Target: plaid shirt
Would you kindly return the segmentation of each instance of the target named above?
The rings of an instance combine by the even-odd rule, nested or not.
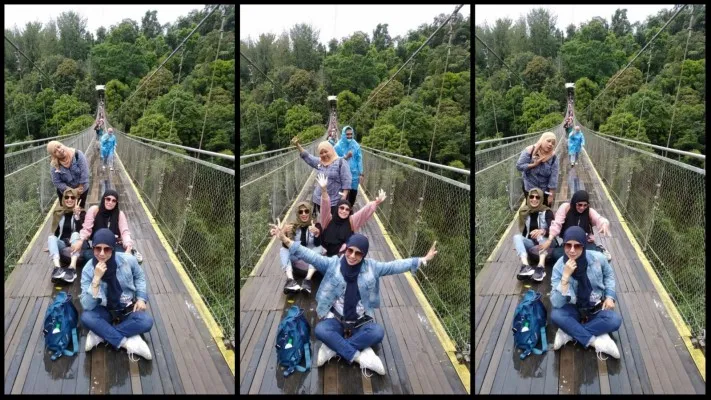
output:
[[[350,190],[352,183],[351,171],[347,162],[341,158],[337,159],[328,166],[321,165],[319,158],[311,155],[304,151],[300,155],[309,166],[318,170],[318,173],[324,173],[327,178],[327,192],[330,198],[330,205],[335,206],[341,197],[337,193],[342,190]],[[312,202],[316,204],[320,204],[321,192],[321,188],[316,182],[314,192],[312,198]]]

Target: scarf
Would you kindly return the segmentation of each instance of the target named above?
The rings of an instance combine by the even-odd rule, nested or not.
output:
[[[317,151],[317,155],[319,158],[319,163],[324,166],[328,166],[334,162],[338,157],[332,144],[327,141],[324,141],[318,144]],[[320,155],[321,150],[325,148],[329,155],[329,160],[325,162],[321,160]]]
[[[107,269],[101,280],[107,283],[107,310],[117,310],[121,308],[120,301],[120,297],[123,292],[117,277],[117,271],[116,252],[112,250],[112,255],[106,262]],[[114,235],[109,229],[104,228],[96,231],[93,241],[93,245],[95,246],[100,244],[109,246],[113,249],[116,244]],[[95,268],[99,261],[95,255],[93,258],[93,265]]]
[[[73,207],[67,207],[64,203],[64,196],[70,194],[75,197],[75,204],[79,201],[79,197],[78,190],[71,188],[67,188],[63,194],[61,203],[55,208],[53,212],[52,227],[57,227],[62,216],[66,214],[73,214]]]
[[[294,213],[295,220],[289,223],[293,225],[293,228],[289,231],[287,235],[290,239],[294,240],[296,233],[300,233],[299,238],[298,238],[302,246],[307,246],[308,240],[308,228],[313,221],[312,216],[313,211],[310,202],[303,201],[298,203]],[[299,216],[299,210],[304,209],[309,210],[309,218],[306,222],[302,222]]]
[[[120,236],[120,231],[118,225],[120,211],[119,210],[119,201],[118,192],[112,189],[107,189],[103,194],[94,222],[93,230],[95,233],[98,229],[105,228],[110,229],[114,235]],[[108,196],[112,196],[116,198],[117,202],[113,210],[107,210],[105,207],[105,198]]]
[[[570,206],[565,219],[561,232],[565,233],[568,228],[574,226],[579,226],[588,235],[592,233],[591,228],[589,212],[590,208],[589,203],[589,196],[587,192],[583,190],[579,190],[573,195],[569,204]],[[576,204],[583,201],[588,202],[588,206],[582,213],[578,213]],[[586,240],[583,244],[588,242]]]
[[[332,216],[332,220],[325,229],[322,234],[323,238],[322,241],[325,245],[328,257],[335,255],[337,255],[340,248],[348,239],[353,233],[350,222],[350,216],[353,212],[350,203],[346,200],[342,199],[337,202],[336,210]],[[338,213],[337,208],[344,204],[350,208],[350,213],[347,218],[341,218]],[[330,210],[322,210],[322,212],[330,212]]]
[[[348,247],[356,247],[363,252],[363,256],[360,262],[356,265],[349,265],[345,255],[341,257],[340,270],[346,282],[346,290],[344,300],[343,316],[346,321],[354,321],[358,319],[357,311],[357,304],[360,299],[360,295],[357,284],[357,279],[368,251],[369,245],[368,239],[363,234],[353,234],[346,243]]]
[[[577,267],[571,276],[578,282],[576,296],[578,300],[577,303],[578,308],[588,308],[592,306],[590,303],[590,296],[592,292],[592,286],[587,274],[587,270],[588,264],[585,246],[586,242],[586,235],[582,228],[575,226],[573,226],[564,232],[564,243],[573,240],[577,241],[583,246],[581,255],[576,260]],[[569,258],[564,251],[563,262],[567,262]]]
[[[553,156],[555,152],[555,145],[549,153],[544,153],[543,146],[547,140],[552,139],[557,140],[555,135],[551,132],[546,132],[542,134],[542,135],[534,146],[532,152],[533,158],[542,158],[544,163]]]
[[[544,194],[542,190],[538,188],[534,188],[529,191],[529,195],[533,193],[540,195],[539,205],[535,208],[530,205],[530,199],[526,198],[526,204],[521,208],[519,212],[518,219],[519,231],[523,232],[525,225],[526,218],[530,215],[536,215],[540,212],[549,210],[551,209],[544,204]]]
[[[58,141],[50,141],[47,145],[47,150],[49,154],[50,158],[50,162],[51,166],[55,168],[55,170],[59,170],[60,163],[64,166],[62,163],[63,160],[59,160],[54,154],[54,152],[62,143]],[[76,149],[67,147],[65,149],[66,156],[65,154],[65,160],[69,160],[68,165],[64,167],[68,169],[71,165],[71,161],[74,156]]]

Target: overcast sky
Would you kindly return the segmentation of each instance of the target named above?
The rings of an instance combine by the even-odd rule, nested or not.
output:
[[[297,23],[307,23],[320,32],[320,42],[326,46],[332,38],[341,39],[357,31],[366,32],[370,38],[378,23],[388,24],[388,33],[393,38],[398,35],[403,36],[410,30],[414,30],[423,23],[431,24],[439,13],[451,14],[457,5],[439,5],[240,5],[240,40],[245,40],[249,37],[256,42],[261,33],[273,33],[278,37],[284,31],[288,32]],[[465,5],[458,11],[461,16],[470,15],[471,9],[470,5]]]
[[[56,21],[61,12],[74,11],[87,20],[87,29],[95,36],[98,28],[104,26],[108,32],[110,25],[118,25],[123,19],[128,18],[135,20],[140,28],[141,20],[147,11],[156,9],[158,22],[163,25],[169,22],[174,23],[181,16],[187,16],[192,9],[202,10],[205,5],[132,5],[128,4],[116,5],[57,5],[45,4],[41,5],[4,5],[5,14],[4,19],[6,29],[12,29],[16,24],[18,29],[23,30],[27,22],[39,21],[46,25],[51,18]]]
[[[557,28],[564,32],[568,25],[573,24],[579,27],[581,23],[589,21],[596,15],[604,18],[610,23],[616,9],[627,9],[627,17],[631,24],[638,21],[643,22],[648,16],[655,15],[662,9],[671,9],[674,5],[611,5],[603,4],[589,5],[585,4],[573,5],[542,5],[475,5],[475,25],[483,27],[485,20],[490,27],[494,26],[497,19],[508,17],[515,23],[520,16],[526,16],[533,8],[547,8],[553,16],[557,16]]]

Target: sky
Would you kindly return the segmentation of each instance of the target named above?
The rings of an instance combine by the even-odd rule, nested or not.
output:
[[[249,37],[256,42],[261,33],[272,33],[279,37],[283,31],[288,32],[290,28],[299,23],[311,24],[314,29],[320,32],[320,43],[327,47],[329,41],[334,37],[339,40],[357,31],[366,32],[372,39],[372,34],[378,23],[387,24],[390,37],[403,36],[410,30],[414,30],[423,23],[433,24],[434,17],[442,13],[451,14],[457,5],[438,5],[240,5],[240,40],[245,40]],[[470,15],[471,5],[465,5],[458,11],[461,16]]]
[[[557,28],[564,32],[567,26],[572,23],[579,27],[581,23],[589,21],[595,16],[604,17],[609,23],[616,9],[627,9],[627,17],[631,24],[644,21],[648,16],[656,15],[659,10],[673,8],[674,4],[666,5],[613,5],[603,4],[589,5],[585,4],[575,5],[542,5],[475,5],[475,25],[484,25],[485,20],[491,28],[497,19],[509,17],[514,23],[521,16],[526,16],[532,9],[542,7],[548,9],[552,15],[557,16]]]
[[[87,29],[95,36],[98,28],[104,26],[108,32],[110,25],[118,25],[123,19],[128,18],[135,20],[139,25],[146,12],[150,10],[156,10],[158,22],[163,25],[169,22],[174,24],[180,16],[187,16],[190,11],[194,9],[202,10],[205,4],[189,5],[132,5],[128,4],[118,5],[73,5],[45,4],[43,5],[4,5],[5,16],[4,21],[6,29],[12,29],[16,24],[18,29],[23,30],[27,22],[33,22],[38,21],[44,24],[48,23],[50,19],[56,20],[61,13],[72,10],[87,20]]]

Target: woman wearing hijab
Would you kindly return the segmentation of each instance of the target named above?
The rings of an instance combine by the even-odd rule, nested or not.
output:
[[[287,237],[293,240],[299,241],[302,246],[312,249],[321,246],[320,233],[321,223],[315,223],[315,219],[312,218],[311,202],[304,201],[298,203],[295,212],[295,218],[290,222],[284,226]],[[284,289],[284,294],[295,293],[299,291],[304,291],[310,294],[312,290],[311,279],[317,270],[303,261],[294,257],[290,257],[288,249],[285,246],[280,249],[280,256],[282,268],[286,275],[287,279]],[[295,281],[293,273],[295,271],[305,278],[300,285]]]
[[[322,230],[321,243],[325,250],[328,257],[336,255],[345,250],[345,243],[352,234],[360,229],[374,213],[378,205],[385,200],[386,194],[381,188],[378,197],[369,203],[354,214],[351,205],[348,200],[342,199],[338,200],[333,214],[326,212],[321,212],[320,219]],[[321,206],[326,208],[329,203],[328,190],[321,190]],[[322,174],[318,174],[317,179],[318,185],[322,188],[326,188],[328,184],[328,178]]]
[[[594,346],[600,359],[600,353],[606,353],[615,358],[620,359],[619,350],[609,334],[618,330],[622,322],[621,316],[613,311],[616,303],[615,282],[613,270],[605,258],[597,252],[587,252],[585,248],[586,234],[582,227],[574,226],[565,231],[564,238],[565,255],[554,264],[551,282],[552,291],[550,298],[552,307],[551,320],[559,327],[554,342],[554,350],[558,350],[569,341],[574,339],[586,347]]]
[[[61,204],[64,191],[68,188],[77,189],[79,193],[82,204],[86,204],[86,198],[90,189],[89,182],[89,168],[87,160],[84,154],[78,149],[67,147],[57,141],[50,141],[47,145],[47,150],[50,157],[50,173],[52,182],[56,188],[60,204]]]
[[[72,245],[72,251],[78,251],[83,243],[88,239],[93,240],[94,234],[98,229],[107,228],[113,232],[116,238],[114,251],[131,253],[138,259],[139,263],[142,262],[142,256],[136,251],[132,249],[134,244],[128,226],[127,219],[123,211],[119,211],[119,199],[118,192],[112,189],[107,189],[103,195],[99,206],[93,206],[89,208],[86,214],[86,218],[80,233],[80,240],[76,243]]]
[[[355,130],[350,126],[345,126],[342,131],[341,140],[335,145],[335,150],[338,156],[343,158],[348,161],[352,178],[352,182],[351,189],[348,193],[348,200],[352,206],[354,206],[360,181],[364,176],[363,171],[362,154],[361,149],[355,138]]]
[[[538,188],[542,189],[546,197],[544,202],[546,206],[551,207],[554,201],[558,180],[559,164],[555,154],[556,138],[552,132],[544,132],[536,144],[527,147],[522,151],[515,167],[522,172],[523,182],[523,189],[525,197],[528,197],[528,192],[533,188]]]
[[[382,362],[371,347],[381,342],[384,336],[383,327],[374,321],[374,309],[380,307],[379,284],[379,277],[411,271],[414,275],[421,264],[426,265],[437,253],[434,243],[426,256],[404,259],[388,262],[380,262],[366,258],[369,247],[368,239],[360,234],[354,234],[348,239],[345,255],[340,257],[325,257],[289,239],[277,225],[270,224],[272,236],[277,236],[288,249],[290,254],[314,266],[324,277],[316,296],[318,317],[322,319],[314,328],[315,337],[323,342],[317,357],[317,366],[320,367],[337,354],[350,363],[358,362],[365,376],[365,369],[372,370],[383,376],[386,372]]]
[[[529,191],[526,205],[523,206],[519,212],[518,219],[519,230],[523,233],[514,235],[513,240],[515,248],[521,260],[522,264],[520,271],[517,275],[517,279],[522,280],[532,277],[535,281],[540,282],[546,275],[544,266],[547,252],[544,252],[539,255],[539,264],[535,269],[529,265],[528,256],[528,252],[537,245],[546,241],[548,236],[553,214],[549,207],[543,205],[543,191],[538,188],[534,188]]]
[[[80,322],[90,331],[87,336],[85,348],[87,352],[100,343],[106,341],[117,349],[125,347],[131,359],[131,354],[137,354],[148,360],[153,359],[148,346],[139,335],[150,331],[153,324],[152,317],[146,313],[148,299],[144,272],[132,256],[114,252],[115,244],[115,237],[113,232],[105,227],[97,231],[93,240],[94,245],[92,258],[85,266],[82,272],[80,302],[83,309]]]
[[[327,187],[327,191],[330,199],[330,205],[333,212],[339,199],[347,199],[352,183],[352,176],[347,162],[338,157],[332,145],[326,141],[321,142],[318,146],[318,158],[307,153],[299,143],[298,137],[294,137],[291,142],[296,146],[300,153],[301,158],[311,167],[317,169],[319,173],[323,173],[328,177],[329,183]],[[320,212],[319,200],[320,202],[322,188],[317,185],[314,191],[312,198],[315,214]]]
[[[76,268],[77,260],[80,254],[79,251],[71,252],[71,262],[67,269],[60,267],[60,251],[79,240],[79,232],[82,226],[86,213],[81,207],[77,189],[67,188],[64,192],[62,201],[60,206],[54,210],[52,224],[50,225],[56,227],[54,234],[48,237],[48,244],[49,256],[53,263],[52,279],[62,279],[70,283],[74,281],[76,277]]]
[[[594,243],[595,238],[593,234],[592,227],[596,227],[601,234],[609,234],[609,221],[589,206],[589,196],[587,192],[583,190],[579,190],[573,194],[570,202],[561,204],[556,213],[550,229],[549,239],[540,246],[540,251],[546,251],[551,245],[555,237],[561,233],[565,234],[566,230],[570,227],[575,226],[581,227],[587,236],[585,244],[587,250],[599,251],[603,253],[609,262],[612,259],[611,254],[603,247]],[[563,248],[557,247],[552,250],[553,258],[556,260],[563,256]]]

